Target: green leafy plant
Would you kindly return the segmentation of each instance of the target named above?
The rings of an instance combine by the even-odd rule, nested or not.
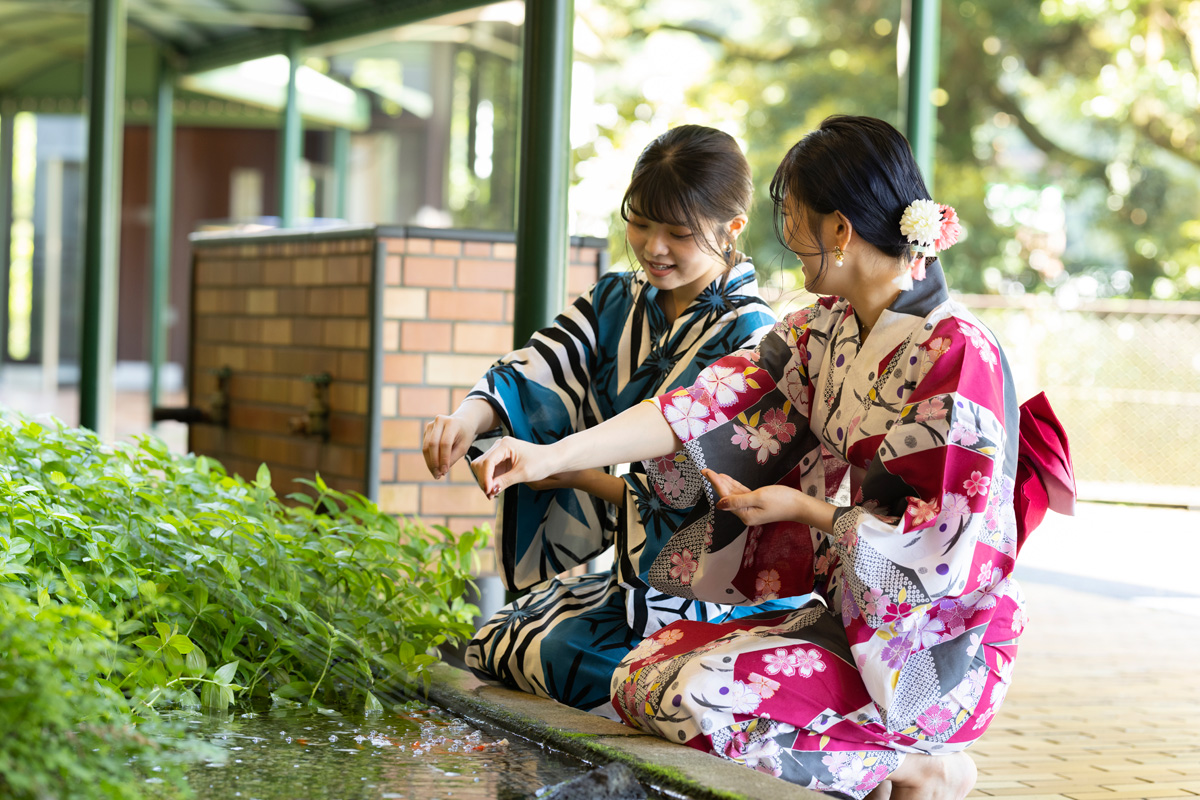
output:
[[[155,709],[170,703],[219,711],[286,700],[329,706],[360,703],[368,710],[381,707],[376,695],[401,684],[427,681],[426,670],[438,660],[435,647],[469,638],[476,608],[464,600],[485,530],[459,534],[388,516],[363,496],[334,491],[317,476],[287,504],[275,494],[265,465],[252,483],[231,475],[209,458],[172,454],[160,440],[146,436],[129,445],[104,445],[92,432],[7,414],[0,417],[0,585],[16,586],[33,598],[37,621],[72,608],[107,622],[116,649],[77,666],[89,685],[114,697],[129,698],[135,721],[155,716]],[[55,642],[60,634],[51,625],[37,633]]]
[[[137,798],[153,794],[176,794],[177,780],[163,781],[164,764],[169,778],[180,762],[159,758],[164,744],[170,744],[171,728],[155,725],[149,736],[130,725],[132,702],[109,685],[88,678],[106,671],[119,649],[112,626],[105,618],[72,604],[50,603],[41,609],[21,592],[0,586],[0,729],[6,733],[0,739],[0,797],[71,798],[99,795],[110,798]],[[158,784],[147,784],[145,771],[129,765],[152,760],[159,763]]]

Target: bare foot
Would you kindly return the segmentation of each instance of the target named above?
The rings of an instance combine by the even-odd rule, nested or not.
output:
[[[889,779],[882,782],[865,797],[864,800],[889,800],[892,793],[892,785]]]
[[[899,768],[888,776],[892,785],[890,800],[964,800],[975,784],[977,777],[977,769],[972,759],[964,751],[953,755],[935,756],[920,754],[907,754]]]

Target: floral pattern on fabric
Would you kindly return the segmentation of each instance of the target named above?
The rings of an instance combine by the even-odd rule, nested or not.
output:
[[[530,594],[501,610],[479,630],[465,652],[467,664],[477,675],[582,708],[613,715],[607,700],[612,668],[640,641],[656,643],[647,637],[677,619],[715,620],[748,615],[757,609],[679,599],[654,590],[641,578],[640,560],[657,558],[675,523],[702,492],[700,474],[683,454],[658,458],[648,471],[635,464],[627,477],[625,506],[619,512],[592,496],[573,490],[537,491],[522,485],[503,493],[497,524],[501,571],[510,588],[538,587]],[[592,426],[669,387],[704,380],[712,396],[727,400],[744,384],[744,376],[703,369],[727,352],[756,343],[776,320],[758,295],[751,263],[745,262],[708,286],[671,325],[656,302],[657,292],[640,274],[609,273],[521,349],[500,359],[470,393],[491,403],[502,423],[501,431],[529,441],[548,442]],[[555,576],[597,555],[614,545],[616,568],[611,572],[557,580]],[[702,536],[694,551],[673,550],[675,579],[686,583],[698,565],[693,554],[706,544]]]
[[[754,382],[731,404],[697,410],[684,440],[688,459],[754,487],[778,482],[837,505],[833,532],[825,532],[792,522],[746,527],[732,514],[715,510],[713,490],[707,483],[663,552],[686,546],[695,563],[684,586],[661,555],[649,572],[650,583],[665,592],[702,600],[725,598],[736,603],[815,592],[824,602],[768,619],[762,614],[726,623],[678,623],[667,628],[684,634],[651,663],[627,656],[613,676],[613,706],[624,721],[668,738],[749,764],[745,754],[760,752],[773,773],[819,791],[860,799],[896,768],[905,752],[952,753],[977,740],[1006,696],[1019,636],[1026,620],[1020,588],[1011,577],[1015,554],[1013,500],[1018,412],[1012,383],[1002,352],[985,327],[949,298],[938,266],[880,316],[866,340],[847,301],[829,297],[779,323],[753,353],[735,353],[706,369],[714,375],[752,374]],[[706,390],[699,382],[653,400],[662,411],[683,398],[698,401]],[[778,753],[759,742],[765,736],[781,748]]]

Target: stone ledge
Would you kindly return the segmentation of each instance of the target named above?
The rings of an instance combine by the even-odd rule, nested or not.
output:
[[[459,716],[494,724],[524,738],[600,766],[617,760],[631,767],[641,782],[665,794],[685,796],[694,800],[755,800],[760,797],[775,800],[811,800],[825,796],[733,763],[637,731],[613,721],[536,696],[485,683],[465,671],[441,663],[433,669],[429,699]]]

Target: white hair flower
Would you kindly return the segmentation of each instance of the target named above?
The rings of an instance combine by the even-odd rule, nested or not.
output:
[[[942,226],[942,211],[940,205],[931,200],[918,199],[912,202],[903,213],[900,224],[900,230],[910,243],[930,247],[938,240]]]

